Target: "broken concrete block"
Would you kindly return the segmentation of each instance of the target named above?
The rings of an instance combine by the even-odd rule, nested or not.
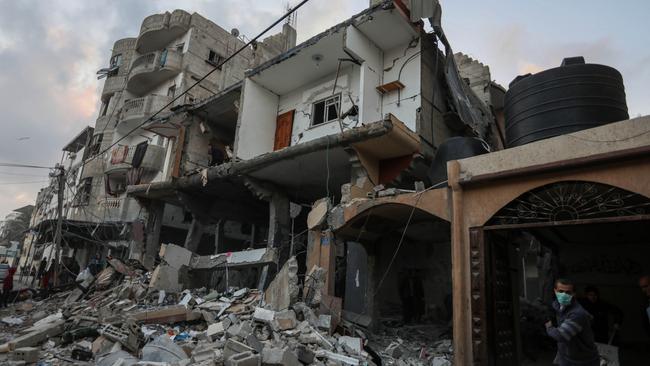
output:
[[[291,257],[277,274],[265,292],[265,302],[270,305],[273,310],[281,310],[290,308],[292,304],[296,302],[298,298],[299,292],[298,265],[297,261],[295,257]]]
[[[319,306],[323,292],[325,291],[327,271],[323,268],[316,266],[314,266],[307,275],[305,279],[304,290],[303,290],[305,302],[308,306],[315,307]]]
[[[318,350],[317,354],[325,357],[331,360],[340,362],[341,363],[345,365],[350,365],[355,366],[360,365],[360,361],[358,359],[351,357],[328,351],[322,350]]]
[[[194,320],[203,316],[200,312],[193,313],[195,312],[189,311],[184,305],[176,305],[157,309],[139,312],[130,315],[130,317],[136,321],[142,322],[145,324],[163,324]]]
[[[285,310],[280,312],[276,312],[273,323],[277,330],[287,330],[295,328],[298,324],[294,310]]]
[[[249,351],[233,355],[225,361],[225,366],[261,366],[261,359],[260,355],[259,355]]]
[[[63,333],[63,326],[65,321],[60,319],[50,322],[42,323],[37,326],[36,323],[33,327],[26,329],[29,332],[8,342],[8,350],[14,350],[18,348],[35,346],[51,337],[53,337]]]
[[[207,336],[212,340],[223,335],[225,331],[223,322],[217,322],[219,323],[210,324],[208,327],[207,332]]]
[[[308,365],[313,363],[314,361],[315,354],[308,348],[304,345],[299,345],[296,349],[298,359],[301,362]]]
[[[224,345],[221,343],[213,343],[200,343],[197,347],[192,350],[191,364],[199,364],[207,361],[211,365],[220,364],[223,359],[223,355],[222,350],[218,348]]]
[[[363,342],[361,338],[358,337],[342,336],[338,338],[338,343],[342,345],[346,351],[351,351],[356,354],[361,354],[363,347]]]
[[[253,314],[253,320],[264,323],[269,323],[273,321],[275,315],[275,311],[266,309],[260,307],[256,307]]]
[[[288,347],[282,348],[277,348],[265,347],[262,352],[262,365],[276,365],[301,366],[301,364],[297,357]]]
[[[103,336],[98,336],[92,343],[91,350],[95,355],[102,354],[108,351],[113,346],[114,342],[111,341],[107,338]]]
[[[246,338],[246,343],[251,347],[258,353],[261,353],[264,347],[264,346],[257,337],[253,334],[249,334]]]
[[[39,349],[32,347],[23,347],[17,348],[12,352],[12,359],[16,361],[23,361],[27,363],[34,363],[38,361],[39,357]]]
[[[181,292],[183,289],[183,287],[179,280],[179,270],[168,265],[169,264],[162,263],[154,269],[149,285],[150,288],[158,290],[164,290],[167,292]]]
[[[441,356],[437,356],[433,358],[431,366],[450,366],[453,364],[446,358]]]
[[[164,251],[164,256],[161,257],[168,265],[175,269],[179,269],[183,266],[189,266],[192,260],[193,253],[189,250],[177,245],[173,244],[168,244]]]
[[[252,348],[240,342],[236,341],[232,339],[228,339],[225,344],[223,349],[223,353],[224,359],[228,359],[232,356],[236,354],[243,353],[249,351],[251,352],[254,351]]]

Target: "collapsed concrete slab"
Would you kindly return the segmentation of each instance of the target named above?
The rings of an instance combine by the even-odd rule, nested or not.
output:
[[[271,308],[277,311],[287,309],[294,303],[297,301],[299,293],[298,266],[297,260],[293,257],[291,257],[277,274],[265,292],[265,301]]]

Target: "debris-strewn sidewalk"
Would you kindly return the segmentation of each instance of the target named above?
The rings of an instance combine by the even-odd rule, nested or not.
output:
[[[377,338],[377,347],[388,346],[374,352],[364,329],[341,318],[341,301],[321,293],[323,276],[315,275],[323,270],[315,266],[305,284],[298,283],[296,259],[291,258],[277,274],[265,293],[249,288],[229,288],[224,292],[209,291],[204,288],[172,293],[150,287],[151,273],[112,258],[111,265],[98,274],[86,291],[82,288],[57,293],[42,301],[27,300],[16,304],[2,314],[0,336],[7,342],[0,346],[0,364],[77,365],[123,366],[136,365],[309,365],[449,365],[450,341],[431,343],[429,347],[421,347],[404,341],[395,334],[385,334]],[[410,335],[417,335],[413,328]]]

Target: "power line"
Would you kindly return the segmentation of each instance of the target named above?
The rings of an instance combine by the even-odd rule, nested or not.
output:
[[[42,183],[46,183],[50,181],[48,180],[44,180],[46,181],[33,181],[15,182],[0,182],[0,185],[4,185],[21,184],[27,184]]]
[[[10,163],[0,163],[0,166],[5,167],[10,167],[27,168],[46,169],[54,169],[54,167],[49,167],[33,165],[28,164]]]
[[[121,141],[138,130],[143,126],[154,119],[155,117],[166,109],[203,81],[209,76],[217,70],[221,69],[224,64],[231,60],[242,51],[253,44],[267,32],[285,19],[310,0],[304,0],[275,21],[247,43],[225,59],[202,77],[191,85],[185,90],[153,114],[109,146],[98,154],[87,160],[83,165],[90,161],[98,156],[102,156]]]
[[[44,177],[44,174],[23,174],[10,172],[6,172],[0,171],[0,175],[20,176],[27,177]]]

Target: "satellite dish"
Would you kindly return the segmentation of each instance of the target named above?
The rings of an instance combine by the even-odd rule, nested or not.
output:
[[[238,29],[236,28],[232,28],[231,33],[234,37],[239,37],[240,33]]]

